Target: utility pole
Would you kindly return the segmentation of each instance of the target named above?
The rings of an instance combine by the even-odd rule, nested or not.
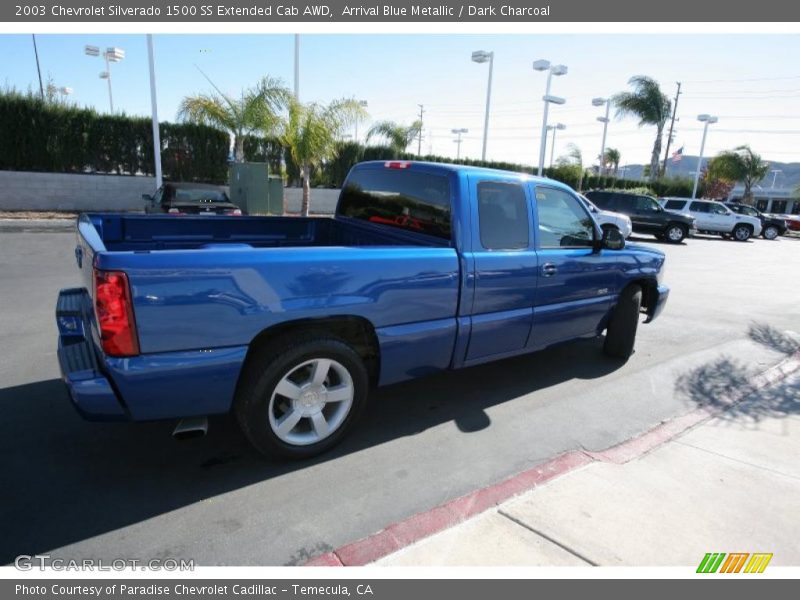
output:
[[[418,158],[421,157],[422,128],[423,118],[424,112],[424,108],[423,104],[418,104],[419,108],[419,114],[420,128],[418,134]]]
[[[33,43],[35,55],[38,77],[40,88],[40,94],[43,102],[45,98],[44,93],[41,72],[39,59],[38,50],[36,42],[35,34],[32,34]]]
[[[676,82],[677,86],[677,89],[673,105],[673,109],[670,126],[663,164],[661,172],[662,177],[666,174],[667,163],[669,156],[669,152],[672,140],[675,120],[677,111],[679,97],[681,93],[681,82]]]

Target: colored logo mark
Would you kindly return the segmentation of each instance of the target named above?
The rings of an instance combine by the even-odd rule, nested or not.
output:
[[[773,553],[706,553],[696,570],[697,573],[763,573],[773,556]]]

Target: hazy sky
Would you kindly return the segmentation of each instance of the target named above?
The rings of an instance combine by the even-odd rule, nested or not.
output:
[[[488,158],[533,164],[538,160],[545,75],[531,69],[532,60],[542,58],[568,65],[569,74],[554,79],[552,93],[567,98],[567,104],[550,108],[550,123],[563,122],[568,128],[557,135],[556,157],[570,141],[580,146],[586,163],[600,152],[602,125],[595,120],[602,110],[591,106],[591,98],[623,91],[630,76],[643,73],[658,79],[669,96],[675,96],[675,81],[683,81],[674,149],[683,146],[686,154],[698,154],[702,129],[695,116],[700,113],[719,115],[719,123],[710,128],[706,156],[746,142],[768,159],[785,162],[800,161],[800,36],[784,35],[460,35],[302,35],[300,99],[325,101],[344,96],[367,100],[372,118],[412,122],[421,103],[425,105],[423,151],[455,156],[452,128],[469,128],[462,147],[462,156],[480,157],[488,66],[470,62],[472,50],[494,50],[495,62]],[[173,121],[181,97],[211,89],[194,65],[200,66],[222,90],[236,94],[265,74],[280,77],[291,87],[293,74],[293,35],[197,35],[160,35],[155,37],[160,119]],[[145,37],[141,35],[41,35],[37,35],[43,77],[73,88],[73,101],[108,111],[107,84],[98,78],[103,60],[83,55],[83,44],[121,47],[128,53],[125,61],[112,66],[115,107],[129,114],[149,115],[149,91]],[[23,89],[38,87],[31,35],[0,35],[0,83]],[[648,162],[654,135],[653,127],[639,128],[633,119],[611,120],[607,145],[620,149],[623,164]]]

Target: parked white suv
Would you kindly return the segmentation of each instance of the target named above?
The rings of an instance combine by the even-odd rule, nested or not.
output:
[[[689,214],[696,219],[696,227],[699,233],[719,234],[725,237],[731,236],[738,241],[746,241],[752,237],[760,235],[762,227],[760,219],[750,216],[735,213],[723,204],[715,201],[697,200],[682,198],[668,198],[659,199],[665,210]]]
[[[619,230],[623,237],[627,239],[632,234],[632,223],[628,216],[621,213],[603,210],[600,209],[587,198],[581,194],[577,194],[584,203],[602,229],[615,228]]]

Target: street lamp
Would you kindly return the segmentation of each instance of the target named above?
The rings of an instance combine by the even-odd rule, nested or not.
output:
[[[488,133],[491,95],[493,64],[494,53],[485,51],[476,51],[472,53],[471,58],[473,62],[481,63],[489,62],[489,69],[487,90],[485,116],[482,151],[482,160],[486,161],[486,153]]]
[[[457,160],[460,159],[460,151],[462,140],[462,134],[467,133],[470,131],[466,128],[451,129],[452,133],[457,135],[457,139],[452,141],[457,144]]]
[[[697,191],[701,166],[702,165],[704,149],[707,135],[708,127],[710,125],[718,122],[718,117],[707,114],[702,114],[697,117],[698,121],[703,122],[704,126],[699,157],[695,175],[692,195],[692,199],[695,199]]]
[[[777,175],[783,171],[780,169],[774,169],[770,171],[773,175],[773,179],[772,183],[771,188],[775,188]]]
[[[548,60],[535,60],[532,66],[535,71],[548,71],[545,94],[543,97],[544,107],[538,169],[538,174],[540,177],[543,173],[546,145],[548,111],[550,103],[562,105],[567,101],[563,98],[557,97],[550,94],[552,76],[560,76],[565,74],[569,71],[566,65],[552,65]]]
[[[550,166],[552,169],[553,164],[556,135],[557,130],[562,130],[566,129],[566,125],[559,123],[555,124],[557,125],[548,125],[546,130],[551,130],[553,134],[552,137],[551,151],[550,162]]]
[[[597,97],[597,98],[592,99],[592,105],[596,107],[605,105],[606,108],[604,117],[597,117],[597,121],[604,123],[599,165],[599,174],[601,177],[604,173],[605,159],[605,152],[607,129],[609,121],[609,114],[611,102],[610,99]]]
[[[359,140],[358,135],[358,127],[359,119],[356,115],[354,126],[355,126],[354,139],[355,143],[358,143]],[[368,106],[368,102],[365,100],[356,101],[360,107],[365,108]]]
[[[109,47],[101,54],[105,61],[106,69],[99,74],[99,78],[107,80],[108,84],[110,111],[114,112],[112,89],[110,64],[122,61],[125,57],[125,50],[115,47]],[[99,46],[85,45],[85,55],[93,57],[98,57],[101,55]]]

